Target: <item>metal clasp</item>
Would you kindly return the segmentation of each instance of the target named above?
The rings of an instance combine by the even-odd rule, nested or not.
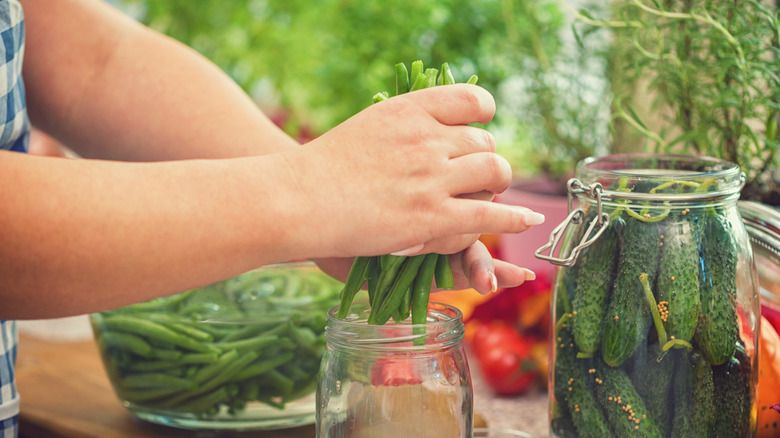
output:
[[[575,264],[580,252],[598,239],[607,227],[609,223],[609,215],[603,211],[601,195],[603,188],[600,183],[594,183],[586,187],[577,178],[573,178],[568,181],[568,207],[569,213],[565,220],[553,230],[548,243],[536,250],[535,256],[540,259],[546,260],[556,265],[570,267]],[[588,226],[579,244],[573,247],[567,257],[559,253],[564,250],[560,248],[557,258],[554,254],[567,230],[571,224],[578,224],[585,218],[585,211],[579,207],[573,210],[573,200],[575,195],[585,194],[596,200],[597,214]],[[544,253],[549,250],[549,255]]]

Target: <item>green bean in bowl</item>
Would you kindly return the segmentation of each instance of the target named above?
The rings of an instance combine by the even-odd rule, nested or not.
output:
[[[118,398],[136,416],[147,421],[188,429],[229,429],[233,430],[276,429],[313,423],[315,415],[314,390],[325,341],[323,336],[327,311],[336,301],[343,284],[320,271],[313,263],[303,262],[267,266],[209,286],[109,311],[92,314],[90,319],[104,366]]]

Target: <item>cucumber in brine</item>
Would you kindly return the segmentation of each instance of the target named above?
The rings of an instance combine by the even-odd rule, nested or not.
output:
[[[611,367],[596,359],[597,365],[593,375],[597,384],[595,385],[597,397],[605,411],[616,437],[641,437],[650,438],[663,436],[649,413],[643,400],[636,390],[626,372],[621,368]]]
[[[629,215],[625,220],[625,225],[619,252],[615,282],[604,320],[604,330],[602,340],[602,357],[607,364],[614,367],[618,366],[628,359],[645,340],[652,322],[651,313],[639,275],[646,272],[651,284],[656,280],[661,241],[658,223],[639,219]]]
[[[701,302],[700,293],[700,278],[701,274],[699,250],[701,233],[698,228],[699,221],[694,212],[685,210],[670,214],[661,224],[661,252],[657,284],[657,302],[663,318],[667,333],[671,339],[690,342],[696,329]]]
[[[590,246],[584,249],[578,261],[577,281],[575,285],[572,304],[573,326],[573,334],[576,345],[582,353],[591,355],[597,351],[601,340],[603,323],[608,299],[611,292],[617,257],[619,229],[623,227],[623,220],[619,217],[611,221],[600,237]]]
[[[565,322],[568,315],[563,317],[562,324],[558,324],[556,339],[555,390],[556,401],[561,405],[561,413],[567,416],[558,420],[558,425],[562,424],[563,420],[568,419],[576,430],[576,436],[584,438],[589,437],[598,438],[612,436],[612,432],[601,406],[598,402],[593,390],[594,383],[592,375],[595,370],[591,371],[592,367],[587,365],[593,359],[577,359],[577,348],[573,338],[570,325]]]
[[[712,367],[699,353],[682,350],[671,350],[670,357],[673,353],[676,357],[675,373],[673,378],[674,410],[671,438],[706,438],[711,436],[716,414],[720,415],[723,413],[716,413],[714,407],[714,388]]]
[[[736,305],[737,286],[736,277],[738,249],[732,235],[732,226],[726,217],[718,211],[707,212],[701,250],[703,267],[700,290],[701,298],[701,311],[694,338],[700,351],[711,364],[716,365],[726,363],[733,355],[739,338]]]
[[[751,429],[751,422],[754,417],[754,404],[752,386],[752,367],[750,358],[746,353],[743,346],[735,347],[735,353],[724,364],[712,366],[714,393],[713,400],[715,416],[715,422],[711,436],[718,438],[732,437],[737,438],[747,437]]]

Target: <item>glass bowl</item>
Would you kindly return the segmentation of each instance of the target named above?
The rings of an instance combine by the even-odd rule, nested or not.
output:
[[[324,330],[328,309],[338,302],[338,295],[343,284],[331,278],[309,261],[267,266],[206,287],[89,316],[103,364],[116,394],[124,406],[137,417],[150,422],[186,429],[211,430],[255,430],[288,428],[314,423],[316,381],[325,343]]]

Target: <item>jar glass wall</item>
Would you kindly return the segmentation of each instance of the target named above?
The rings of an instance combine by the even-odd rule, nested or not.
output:
[[[549,383],[551,436],[625,436],[636,433],[646,436],[693,436],[696,431],[712,437],[722,430],[735,437],[749,436],[755,431],[756,345],[759,316],[758,282],[749,238],[736,205],[744,179],[738,167],[731,162],[701,157],[661,155],[619,155],[582,160],[570,188],[578,206],[559,230],[560,256],[547,258],[558,265],[553,294],[554,336],[551,343],[552,363]]]
[[[427,323],[391,322],[384,325],[369,325],[367,319],[370,308],[367,302],[352,303],[350,314],[344,319],[337,319],[337,306],[329,311],[326,329],[326,347],[321,366],[317,395],[317,438],[368,438],[412,436],[420,438],[445,436],[471,438],[473,413],[472,390],[468,364],[461,342],[464,334],[462,315],[458,309],[447,305],[430,303]]]

